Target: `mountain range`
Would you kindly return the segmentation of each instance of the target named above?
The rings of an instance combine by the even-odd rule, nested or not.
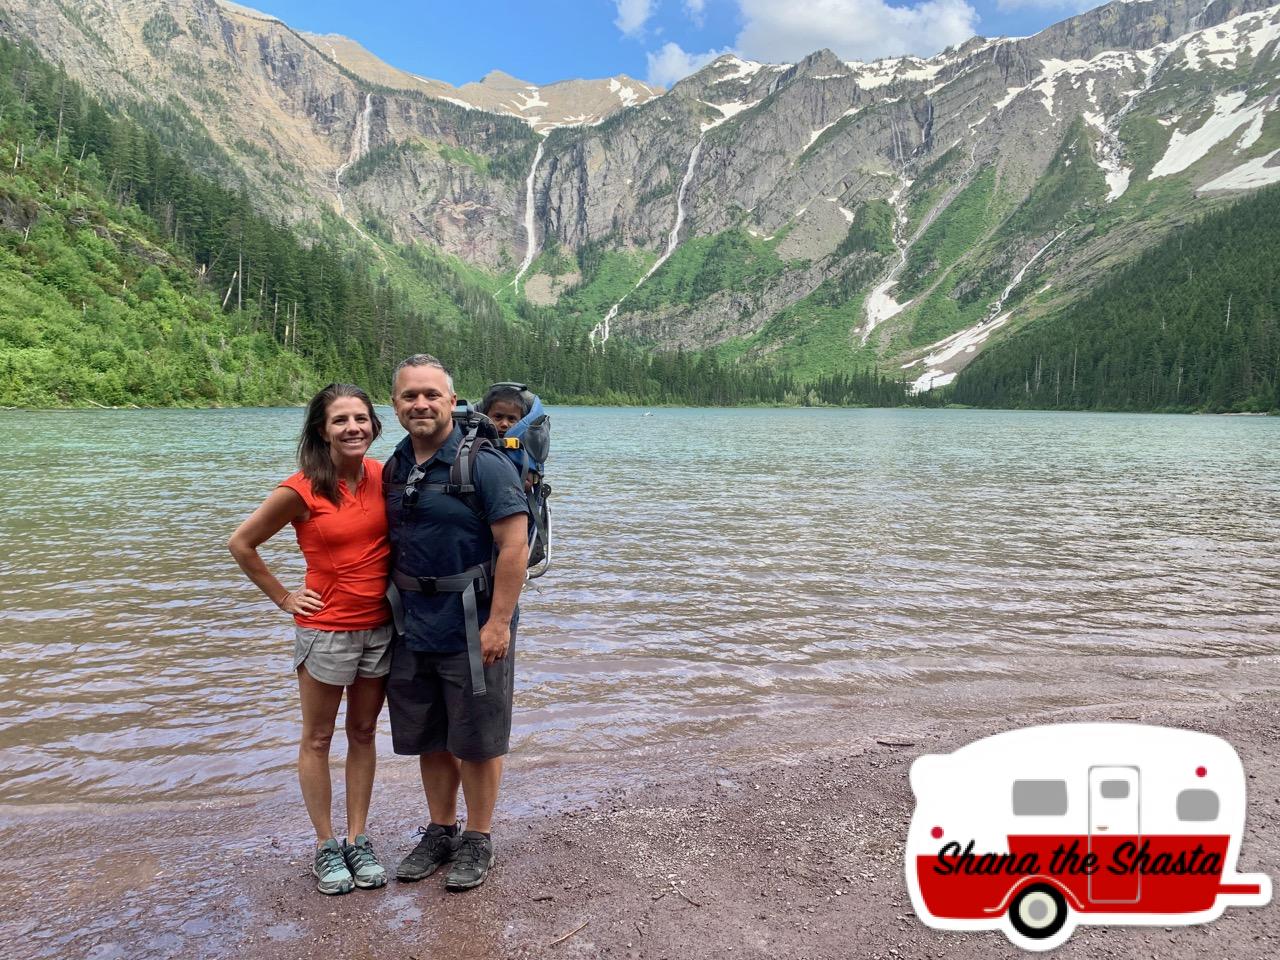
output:
[[[615,337],[658,347],[712,351],[723,361],[753,358],[810,379],[873,366],[926,390],[947,384],[982,350],[1033,323],[1064,314],[1122,266],[1196,219],[1280,179],[1280,6],[1258,0],[1140,0],[1106,4],[1026,38],[974,39],[933,57],[850,62],[822,49],[794,64],[764,64],[726,55],[664,92],[624,76],[535,86],[498,72],[459,88],[398,70],[346,38],[301,33],[274,18],[219,0],[0,0],[0,32],[30,45],[100,97],[123,108],[145,104],[149,123],[207,173],[246,191],[258,207],[313,236],[344,220],[372,243],[424,243],[491,276],[504,302],[529,301],[588,331],[597,345]]]

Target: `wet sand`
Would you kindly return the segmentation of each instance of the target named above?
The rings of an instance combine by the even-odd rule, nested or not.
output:
[[[214,957],[269,958],[327,956],[432,960],[487,957],[962,958],[1025,956],[999,933],[951,934],[930,931],[913,916],[903,878],[902,845],[913,807],[907,774],[912,760],[922,753],[948,751],[996,731],[1035,722],[1123,719],[1199,729],[1225,737],[1237,747],[1249,778],[1249,808],[1239,869],[1280,876],[1279,698],[1255,692],[1171,703],[1127,697],[1087,707],[1018,700],[995,719],[989,692],[970,688],[962,698],[931,692],[926,711],[918,690],[870,701],[817,704],[806,712],[760,721],[709,751],[707,740],[671,744],[590,764],[537,767],[512,758],[503,819],[495,833],[499,862],[486,886],[461,896],[445,893],[441,877],[328,899],[312,891],[309,847],[302,807],[278,796],[228,807],[214,801],[193,808],[5,811],[0,839],[23,866],[25,881],[10,888],[2,928],[10,957]],[[1055,957],[1270,958],[1280,953],[1280,913],[1270,907],[1231,910],[1209,926],[1123,929],[1081,926]],[[384,860],[392,864],[411,847],[422,804],[409,760],[383,760],[372,831]],[[584,783],[613,784],[588,795]]]

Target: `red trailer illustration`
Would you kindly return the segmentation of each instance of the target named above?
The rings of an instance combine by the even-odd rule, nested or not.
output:
[[[1235,750],[1220,738],[1197,732],[1131,724],[1065,724],[1021,729],[989,737],[947,755],[923,755],[912,764],[911,783],[917,802],[907,842],[906,879],[916,913],[927,925],[946,930],[1003,930],[1013,943],[1030,950],[1048,950],[1064,942],[1077,924],[1180,925],[1212,921],[1229,906],[1257,906],[1270,902],[1271,879],[1263,874],[1236,874],[1245,814],[1245,774]]]

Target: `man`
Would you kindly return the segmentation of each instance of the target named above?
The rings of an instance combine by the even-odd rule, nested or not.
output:
[[[400,363],[393,379],[393,408],[408,434],[397,447],[385,473],[396,631],[387,691],[395,753],[417,755],[431,820],[418,844],[396,869],[399,881],[417,881],[452,862],[445,888],[457,892],[481,885],[494,861],[490,829],[510,734],[518,598],[526,574],[529,514],[518,474],[508,457],[488,447],[479,450],[473,465],[474,492],[453,489],[450,472],[464,436],[451,417],[457,400],[449,372],[438,359],[421,353]],[[458,833],[456,800],[460,784],[467,804],[468,830]]]

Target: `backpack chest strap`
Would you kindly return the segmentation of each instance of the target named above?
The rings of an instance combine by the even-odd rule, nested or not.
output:
[[[477,489],[473,483],[416,483],[413,488],[422,492],[435,492],[453,495],[464,495],[476,493]],[[395,483],[383,482],[384,497],[390,493],[401,493],[409,486],[404,483]]]

